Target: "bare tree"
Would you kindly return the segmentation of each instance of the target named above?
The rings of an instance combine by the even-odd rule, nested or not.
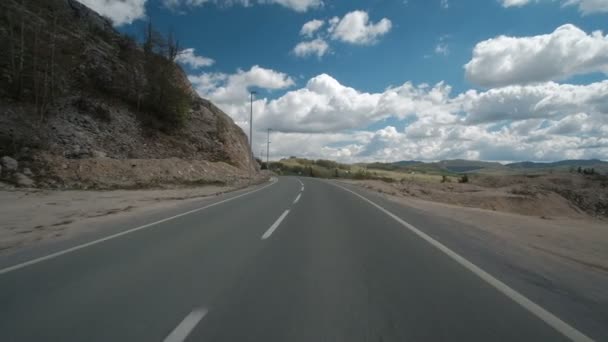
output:
[[[180,51],[179,41],[175,38],[172,30],[170,30],[168,34],[167,43],[167,56],[168,60],[172,61],[176,61],[175,60]]]

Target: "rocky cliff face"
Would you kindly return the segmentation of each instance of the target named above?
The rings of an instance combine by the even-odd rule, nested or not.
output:
[[[140,165],[143,159],[151,169],[155,159],[164,165],[163,174],[154,174],[155,183],[178,182],[182,174],[190,174],[183,180],[188,182],[221,181],[221,172],[232,178],[245,178],[250,171],[257,171],[244,133],[229,117],[207,100],[198,98],[180,67],[160,56],[162,45],[155,51],[143,49],[131,39],[116,32],[108,21],[75,0],[4,0],[0,6],[0,43],[4,48],[0,50],[0,156],[10,156],[33,172],[33,179],[38,186],[79,186],[84,178],[66,170],[91,167],[91,160],[113,165]],[[214,179],[205,179],[206,172],[187,172],[166,167],[164,160],[177,157],[180,166],[202,167],[201,160],[206,162],[205,170],[215,169],[214,163],[223,163]],[[123,173],[119,182],[110,178],[96,186],[128,184],[130,176],[133,182],[139,184],[151,175]],[[17,181],[14,173],[8,174],[6,168],[0,175],[4,180]]]

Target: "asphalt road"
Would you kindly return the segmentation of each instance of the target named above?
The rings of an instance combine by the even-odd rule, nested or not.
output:
[[[113,228],[111,237],[103,241],[76,241],[70,246],[30,257],[31,263],[21,260],[9,268],[5,259],[0,274],[0,341],[274,341],[547,341],[590,340],[574,327],[499,280],[424,233],[419,217],[415,227],[382,206],[328,182],[313,179],[284,177],[251,193],[242,192],[208,200],[193,211],[152,225]]]

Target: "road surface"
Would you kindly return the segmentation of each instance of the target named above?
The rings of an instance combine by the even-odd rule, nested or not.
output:
[[[2,260],[0,267],[0,341],[11,341],[315,341],[589,341],[584,320],[573,325],[522,293],[499,280],[506,278],[491,273],[426,233],[426,223],[417,218],[414,227],[398,208],[390,208],[362,192],[349,190],[330,182],[306,178],[282,177],[275,181],[252,189],[202,201],[199,206],[128,226],[113,228],[106,236],[56,247],[31,251],[24,255]]]

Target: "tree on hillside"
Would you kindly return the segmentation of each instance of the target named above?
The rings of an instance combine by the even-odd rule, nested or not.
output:
[[[144,103],[147,108],[155,113],[157,118],[164,122],[174,126],[180,126],[184,124],[190,103],[190,96],[185,87],[177,82],[177,74],[178,70],[174,63],[174,61],[179,51],[179,43],[171,31],[166,38],[154,29],[150,21],[146,28],[143,46],[145,58],[144,71],[147,79],[144,95]]]

